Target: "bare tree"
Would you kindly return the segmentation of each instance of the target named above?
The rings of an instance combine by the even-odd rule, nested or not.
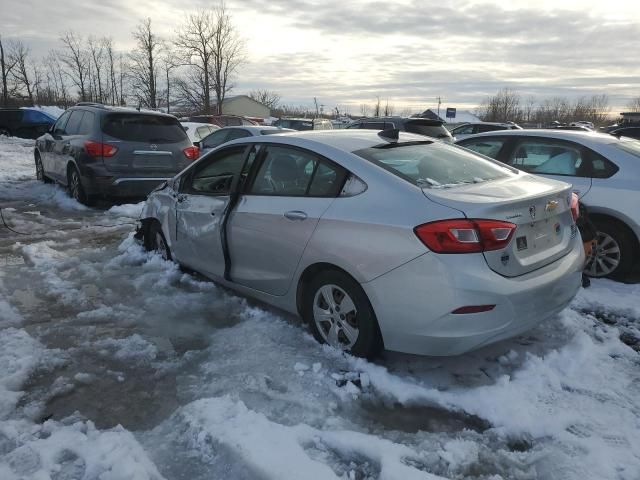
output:
[[[264,90],[259,89],[250,92],[249,97],[258,102],[266,106],[270,109],[276,109],[281,99],[281,96],[276,92],[264,89]]]
[[[104,37],[102,40],[102,44],[107,63],[108,86],[109,92],[108,97],[111,105],[117,105],[119,102],[118,87],[116,80],[115,55],[113,41],[110,37]]]
[[[375,117],[379,117],[381,112],[381,107],[380,100],[379,96],[377,97],[376,98],[376,103],[375,103],[373,108],[374,114],[373,116]]]
[[[148,18],[140,22],[136,30],[132,34],[136,42],[136,48],[130,53],[129,57],[131,64],[129,69],[130,71],[134,93],[138,99],[139,104],[152,108],[157,108],[158,104],[158,82],[159,70],[158,59],[163,46],[161,39],[152,31],[151,23],[151,19]]]
[[[79,90],[80,101],[87,101],[87,85],[90,62],[87,53],[82,46],[82,37],[76,37],[72,31],[68,31],[60,38],[65,48],[60,54],[60,59],[67,68],[66,73],[73,83]]]
[[[365,104],[361,104],[360,107],[360,112],[361,116],[366,117],[368,116],[369,108],[369,106]]]
[[[92,85],[93,85],[94,98],[97,102],[101,103],[105,101],[105,97],[103,89],[103,76],[102,76],[105,52],[104,51],[104,43],[102,39],[97,39],[91,36],[88,39],[88,48],[90,56],[91,65],[91,69],[93,73]]]
[[[392,103],[390,106],[388,99],[387,99],[385,103],[384,112],[384,116],[392,116],[394,115],[395,107]]]
[[[484,100],[479,109],[479,113],[482,120],[487,121],[499,122],[514,121],[520,120],[522,116],[522,111],[520,107],[520,97],[518,93],[508,88],[504,88],[495,95]]]
[[[171,76],[171,71],[183,65],[177,60],[173,51],[167,46],[161,59],[161,64],[165,79],[165,94],[167,113],[170,113],[171,103],[171,86],[175,83],[173,78]]]
[[[635,112],[640,112],[640,96],[633,98],[627,105],[627,107],[630,111]]]
[[[14,47],[12,43],[4,44],[0,35],[0,71],[2,86],[2,102],[4,107],[7,107],[9,102],[9,76],[16,64],[14,57],[11,52]]]
[[[215,111],[221,114],[223,102],[227,94],[233,87],[232,78],[240,65],[244,60],[244,45],[231,22],[231,18],[226,11],[223,1],[217,7],[211,10],[199,12],[188,16],[185,22],[178,30],[176,35],[175,44],[183,59],[183,62],[197,72],[192,71],[181,83],[181,90],[191,99],[198,97],[203,98],[202,109],[206,114],[212,111],[211,98],[213,93],[216,99]],[[184,88],[198,89],[200,92],[186,92]],[[189,79],[198,81],[189,83]]]
[[[30,104],[34,105],[33,84],[33,79],[29,73],[29,67],[28,58],[30,51],[21,41],[17,41],[11,54],[15,67],[12,72],[13,77],[15,81],[15,85],[16,93],[26,91],[26,96]]]

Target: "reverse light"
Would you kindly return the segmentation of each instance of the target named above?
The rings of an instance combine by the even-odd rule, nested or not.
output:
[[[88,154],[93,157],[100,157],[98,156],[107,157],[111,157],[115,155],[118,150],[118,148],[112,145],[98,142],[90,141],[85,141],[84,144],[85,149]]]
[[[418,226],[413,230],[419,239],[433,252],[446,254],[455,253],[475,253],[502,249],[508,245],[517,227],[516,225],[509,222],[481,219],[455,219],[432,222]]]
[[[467,314],[480,313],[490,311],[494,309],[496,305],[475,305],[471,306],[467,306],[461,307],[451,312],[453,314]]]
[[[570,206],[571,212],[574,222],[578,219],[579,215],[579,198],[577,194],[572,192]]]
[[[184,155],[190,160],[195,160],[199,157],[200,151],[200,150],[197,146],[193,145],[188,147],[184,149],[183,150]]]

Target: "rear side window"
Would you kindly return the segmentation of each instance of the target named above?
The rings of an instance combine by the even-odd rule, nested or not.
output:
[[[531,138],[519,141],[507,162],[512,166],[530,173],[586,177],[591,176],[587,164],[583,157],[583,150],[581,146],[573,143],[555,140]]]
[[[424,122],[416,121],[408,121],[405,125],[405,130],[408,132],[423,135],[429,136],[435,138],[447,138],[451,136],[448,131],[445,127],[441,125],[437,125],[429,124]]]
[[[589,153],[591,161],[592,177],[595,178],[608,178],[614,175],[619,169],[616,165],[601,155],[591,150]]]
[[[507,128],[506,126],[494,125],[477,125],[477,133],[481,133],[485,132],[501,130],[506,130]]]
[[[374,163],[417,186],[431,188],[448,188],[464,184],[475,183],[506,177],[509,170],[474,154],[439,142],[427,142],[423,143],[393,144],[382,147],[376,147],[359,150],[353,153]]]
[[[117,139],[127,141],[149,143],[157,143],[161,144],[182,142],[188,139],[186,132],[175,118],[145,114],[125,113],[114,113],[108,115],[104,118],[102,127],[104,134]]]
[[[230,129],[228,135],[225,140],[227,142],[237,139],[241,138],[250,137],[251,133],[243,129]]]
[[[467,125],[456,128],[453,132],[454,135],[469,135],[474,133],[475,126],[473,125]]]
[[[78,134],[83,135],[87,135],[92,132],[95,119],[95,115],[93,112],[85,111],[79,126]]]

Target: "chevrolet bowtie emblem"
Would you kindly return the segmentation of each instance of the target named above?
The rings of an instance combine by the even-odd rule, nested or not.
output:
[[[545,211],[550,212],[550,211],[554,211],[557,207],[558,205],[558,201],[553,200],[548,202],[547,203],[545,207]]]

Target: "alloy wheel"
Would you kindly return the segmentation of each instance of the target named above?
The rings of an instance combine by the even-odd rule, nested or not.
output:
[[[44,173],[42,163],[39,157],[36,161],[36,174],[37,180],[41,181],[44,180]]]
[[[76,171],[74,169],[71,174],[70,183],[70,188],[71,194],[72,196],[75,200],[80,201],[80,180],[78,175]]]
[[[620,263],[621,257],[621,251],[620,246],[614,238],[606,233],[598,231],[596,239],[596,243],[588,259],[587,264],[585,269],[587,274],[592,277],[603,277],[611,274],[617,268]]]
[[[353,300],[343,289],[333,284],[329,284],[321,287],[315,294],[313,304],[313,317],[318,330],[325,341],[330,345],[345,350],[351,349],[358,340],[359,332],[357,320],[357,309]]]

